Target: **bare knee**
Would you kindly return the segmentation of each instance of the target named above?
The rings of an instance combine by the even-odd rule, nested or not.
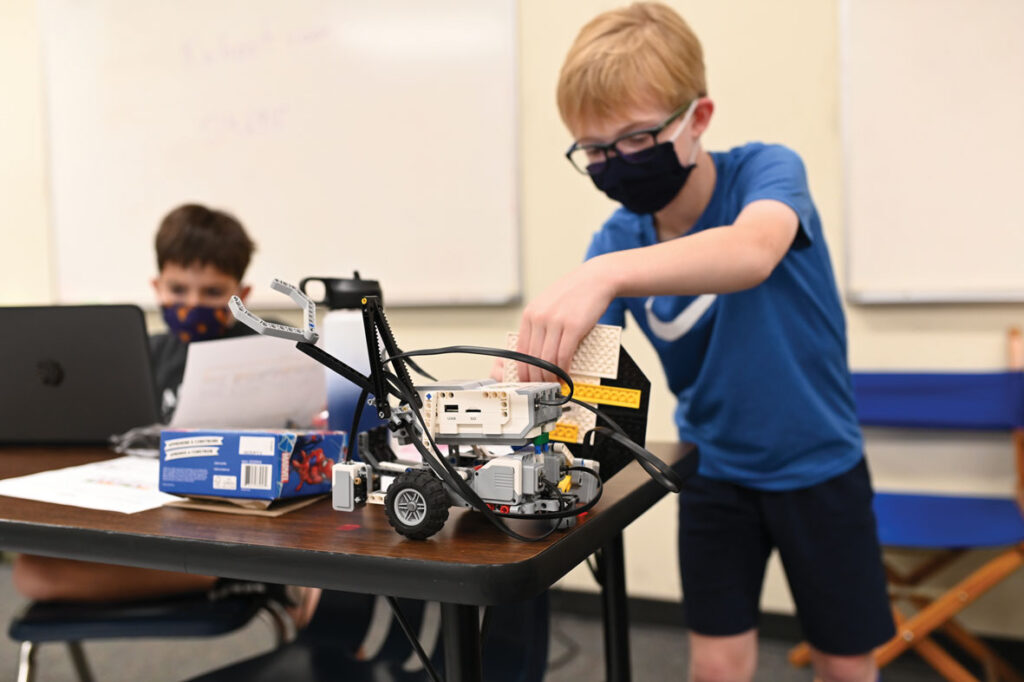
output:
[[[826,654],[816,651],[811,654],[816,674],[816,680],[822,682],[875,682],[878,675],[877,670],[873,657],[870,653],[852,656],[843,656]]]
[[[690,638],[691,645],[690,678],[691,682],[747,682],[752,679],[755,671],[757,651],[756,632],[752,630],[736,636],[713,637],[691,633]]]
[[[32,555],[15,555],[12,572],[12,581],[15,588],[25,598],[35,601],[47,601],[59,599],[61,595],[62,573],[61,564],[64,560]]]

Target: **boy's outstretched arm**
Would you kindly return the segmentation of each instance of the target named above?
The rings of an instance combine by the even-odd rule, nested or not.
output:
[[[745,207],[732,225],[714,228],[647,247],[603,254],[581,264],[529,303],[524,312],[519,331],[517,350],[549,360],[566,369],[580,341],[595,324],[615,298],[663,295],[692,295],[735,292],[757,286],[768,277],[790,248],[796,236],[799,222],[794,210],[782,202],[767,199],[752,202]],[[519,365],[519,376],[529,381],[554,380],[535,366]]]

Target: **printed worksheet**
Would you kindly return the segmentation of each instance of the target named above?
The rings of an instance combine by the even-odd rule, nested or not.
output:
[[[180,500],[175,496],[158,491],[159,462],[154,458],[127,456],[120,458],[0,480],[0,495],[79,507],[125,513],[134,513],[161,506],[167,502]]]
[[[256,335],[189,344],[183,382],[178,393],[176,409],[170,426],[206,428],[267,428],[302,427],[310,425],[314,416],[326,406],[325,368],[298,350],[293,342]]]

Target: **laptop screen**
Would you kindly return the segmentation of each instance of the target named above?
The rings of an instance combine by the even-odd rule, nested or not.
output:
[[[96,305],[85,306],[0,307],[0,443],[106,443],[111,435],[159,421],[144,317],[140,308],[130,305]]]

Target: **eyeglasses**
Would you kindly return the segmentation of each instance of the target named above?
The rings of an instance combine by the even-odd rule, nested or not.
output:
[[[576,170],[583,174],[598,175],[604,171],[609,153],[612,151],[625,162],[634,164],[643,163],[653,155],[653,151],[658,142],[657,137],[664,129],[690,109],[690,105],[684,105],[676,110],[660,124],[650,128],[629,132],[606,144],[582,144],[575,141],[565,155]],[[673,141],[684,126],[680,127],[672,138]]]

